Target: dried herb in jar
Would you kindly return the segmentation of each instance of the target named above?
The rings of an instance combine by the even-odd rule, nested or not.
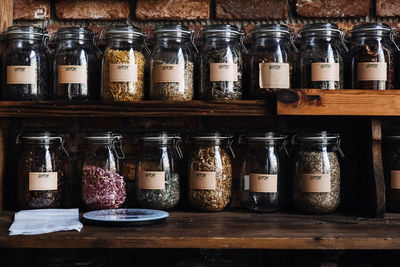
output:
[[[338,158],[335,152],[309,151],[301,151],[298,156],[298,160],[296,166],[296,177],[297,188],[295,194],[295,201],[298,208],[304,211],[312,213],[330,213],[336,210],[336,209],[340,203],[340,167]],[[315,179],[327,179],[329,184],[322,185],[329,188],[323,192],[306,192],[308,188],[306,190],[302,189],[301,183],[304,183],[304,175],[315,175]],[[321,177],[322,175],[326,175],[326,177]],[[314,179],[312,177],[308,179]]]
[[[351,32],[351,47],[349,56],[351,71],[351,84],[349,87],[352,89],[373,89],[380,90],[393,89],[396,87],[395,66],[395,56],[398,50],[394,42],[391,38],[391,30],[388,25],[379,23],[368,23],[356,26],[355,26]]]
[[[127,50],[107,49],[104,54],[103,71],[103,76],[102,99],[108,101],[123,101],[136,102],[144,99],[144,77],[145,57],[141,52],[137,51]],[[110,70],[111,67],[116,68],[133,68],[137,71],[125,71],[130,74],[128,77],[111,77],[111,71],[117,72],[118,70]],[[118,76],[115,73],[114,76]]]
[[[301,43],[299,54],[300,88],[331,89],[344,89],[344,69],[343,56],[347,49],[343,41],[343,34],[336,24],[324,23],[317,23],[315,24],[307,25],[300,31]]]
[[[274,99],[275,94],[278,90],[291,88],[293,76],[293,64],[297,49],[292,42],[290,38],[290,31],[288,27],[284,25],[272,24],[257,25],[252,32],[253,41],[247,61],[248,68],[247,73],[249,80],[250,87],[249,98],[254,99]]]
[[[62,151],[59,147],[62,139],[47,133],[45,134],[30,134],[17,137],[17,143],[24,143],[24,148],[18,163],[18,198],[21,209],[40,208],[56,208],[61,207],[64,195],[64,181],[65,177],[64,168],[64,162],[65,158],[62,153]]]
[[[185,101],[189,101],[193,99],[194,93],[193,81],[194,65],[192,62],[186,62],[183,66],[183,73],[179,74],[180,71],[178,71],[178,76],[173,77],[174,82],[162,81],[158,81],[153,78],[151,82],[150,99],[155,100]],[[178,63],[174,67],[169,64],[155,64],[154,68],[165,68],[176,67],[180,68]],[[153,68],[153,73],[154,75],[155,70]],[[159,74],[155,74],[156,76],[161,75]]]
[[[212,25],[205,28],[203,34],[205,38],[205,42],[201,54],[201,84],[202,98],[206,99],[225,100],[236,100],[242,98],[242,88],[243,62],[241,50],[242,43],[240,39],[241,37],[241,33],[236,26],[228,25]]]
[[[137,200],[140,206],[145,208],[162,209],[169,209],[177,205],[179,201],[180,197],[180,177],[178,173],[164,172],[160,172],[164,177],[164,189],[150,189],[138,188],[137,195]],[[144,162],[141,167],[142,170],[157,170],[158,165]],[[139,188],[141,182],[139,180]],[[139,179],[143,179],[141,176]]]
[[[189,202],[193,208],[205,211],[220,211],[227,207],[231,200],[232,176],[232,164],[229,154],[224,149],[211,146],[201,146],[193,155],[190,161],[190,177]],[[203,179],[204,176],[207,179],[211,178],[209,181],[203,182],[199,185],[193,186],[197,183],[196,179]],[[195,189],[203,187],[208,189]]]
[[[83,201],[88,208],[93,209],[113,209],[121,207],[125,201],[126,197],[126,193],[125,182],[122,176],[117,173],[113,171],[109,171],[95,166],[86,166],[83,168],[82,179],[82,197]]]

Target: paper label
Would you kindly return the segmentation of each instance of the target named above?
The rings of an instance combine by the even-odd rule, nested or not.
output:
[[[165,172],[163,171],[142,171],[139,176],[139,189],[155,190],[156,189],[161,190],[165,190]]]
[[[339,81],[340,72],[339,67],[339,63],[327,63],[322,62],[318,63],[312,63],[311,69],[312,75],[312,81]]]
[[[330,174],[308,174],[302,173],[304,174],[300,174],[300,181],[299,187],[301,192],[331,192],[331,178]]]
[[[37,80],[37,74],[34,67],[30,66],[7,66],[7,84],[36,84]]]
[[[260,88],[266,88],[264,89],[273,88],[290,88],[290,84],[289,63],[259,63],[259,84]]]
[[[250,176],[250,190],[251,192],[270,193],[276,193],[277,191],[277,175],[275,174],[257,174],[251,173]]]
[[[209,190],[215,190],[216,188],[216,172],[193,171],[192,171],[190,174],[190,189]]]
[[[392,170],[391,173],[391,189],[400,189],[400,170]]]
[[[225,81],[236,82],[238,81],[238,68],[237,64],[231,63],[210,63],[210,81],[213,82]]]
[[[184,64],[158,64],[154,66],[153,72],[153,76],[154,82],[159,83],[172,82],[179,83],[184,81]]]
[[[138,68],[137,64],[110,64],[109,67],[109,81],[112,82],[130,82],[134,83],[138,81],[137,76]]]
[[[29,190],[32,191],[40,191],[57,190],[58,188],[58,173],[56,172],[29,172]]]
[[[358,81],[386,81],[387,79],[387,63],[385,62],[363,62],[357,64],[357,77]]]
[[[86,84],[87,82],[87,68],[86,66],[74,65],[61,65],[59,66],[58,67],[58,83],[61,84]]]

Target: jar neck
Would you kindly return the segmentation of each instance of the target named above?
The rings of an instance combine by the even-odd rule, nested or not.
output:
[[[7,39],[7,44],[10,45],[18,46],[29,45],[42,44],[43,42],[43,40],[41,39],[20,39],[14,38],[12,39]]]
[[[284,44],[284,45],[288,44],[290,40],[288,38],[276,37],[259,37],[261,38],[256,38],[253,43],[255,47],[265,47],[271,44],[271,43],[280,44]]]
[[[134,48],[141,49],[143,43],[144,42],[138,39],[130,39],[114,38],[108,40],[108,47],[113,48]]]
[[[312,143],[300,143],[300,150],[303,151],[314,151],[329,152],[333,152],[336,150],[337,146],[336,144],[330,144]]]
[[[175,37],[161,37],[157,39],[156,40],[156,45],[167,46],[189,46],[190,44],[190,40],[189,38]]]
[[[63,39],[59,41],[59,46],[62,47],[64,46],[67,47],[77,46],[88,45],[88,46],[93,45],[93,41],[92,40],[78,39]]]

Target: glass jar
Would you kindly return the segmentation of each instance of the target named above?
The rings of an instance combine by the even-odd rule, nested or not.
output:
[[[188,30],[185,26],[177,25],[161,25],[156,28],[154,32],[156,42],[151,54],[150,69],[150,90],[149,95],[150,99],[155,100],[188,101],[193,99],[194,93],[194,56],[192,46],[194,46],[192,32]]]
[[[165,133],[150,135],[141,137],[142,147],[141,154],[138,165],[137,176],[138,185],[137,190],[137,201],[140,206],[144,208],[163,209],[168,209],[172,208],[178,204],[180,197],[180,177],[178,157],[182,158],[182,153],[179,147],[180,137],[173,135],[169,135]]]
[[[343,33],[336,24],[326,23],[317,23],[304,26],[302,30],[299,31],[298,37],[300,40],[299,58],[300,84],[300,88],[321,89],[344,89],[344,70],[343,57],[347,49],[343,39]]]
[[[272,24],[257,25],[251,33],[253,41],[252,47],[249,51],[248,62],[249,81],[250,87],[249,98],[254,99],[263,99],[272,97],[277,90],[291,88],[292,81],[293,65],[294,59],[293,55],[297,49],[293,43],[289,29],[286,25]]]
[[[53,70],[54,72],[54,93],[57,100],[98,100],[100,97],[100,89],[101,65],[99,51],[95,44],[95,35],[91,30],[84,28],[69,27],[59,29],[57,33],[58,45],[54,58]]]
[[[232,136],[216,134],[197,136],[193,137],[194,145],[194,149],[189,162],[189,204],[195,209],[203,211],[220,211],[226,208],[231,203],[232,175],[232,164],[228,149],[233,153],[231,146],[232,140]]]
[[[205,27],[203,31],[204,44],[201,51],[201,94],[203,99],[224,100],[236,100],[242,98],[243,91],[242,87],[243,67],[243,59],[242,55],[243,43],[243,34],[236,26],[230,25],[213,25]]]
[[[351,62],[351,81],[350,88],[355,89],[370,89],[383,90],[396,88],[395,85],[395,56],[398,51],[398,49],[393,39],[393,34],[390,27],[388,25],[379,23],[368,23],[354,26],[350,34],[351,46],[349,55],[349,59]]]
[[[2,65],[2,100],[20,101],[41,100],[47,100],[52,99],[53,95],[49,81],[50,79],[50,66],[47,57],[48,48],[47,44],[48,35],[41,29],[29,26],[14,26],[9,28],[5,34],[6,42],[6,48],[3,54]]]
[[[299,144],[299,149],[295,161],[294,194],[294,202],[298,209],[308,213],[321,214],[325,214],[334,212],[340,204],[340,191],[341,173],[339,160],[337,152],[343,155],[340,149],[340,137],[336,134],[329,134],[323,132],[318,134],[297,136],[293,139]]]
[[[122,137],[111,133],[105,133],[103,134],[98,134],[85,137],[87,144],[82,175],[82,200],[88,209],[112,209],[119,208],[124,204],[126,197],[126,190],[124,178],[119,173],[119,160],[125,158],[122,148]]]
[[[387,204],[388,209],[393,212],[400,212],[400,135],[392,135],[390,136],[385,136],[385,153],[384,155],[385,159],[384,164],[385,170],[390,170],[387,172],[385,172]]]
[[[61,137],[46,132],[44,133],[19,135],[16,140],[17,144],[24,144],[23,149],[19,158],[17,175],[18,179],[18,196],[19,206],[21,209],[44,208],[58,208],[63,204],[65,172],[65,154],[68,155],[63,146],[63,141]]]
[[[283,200],[280,194],[284,186],[281,163],[282,151],[286,150],[287,136],[269,132],[263,135],[256,135],[246,136],[240,139],[239,143],[245,143],[248,147],[242,164],[241,179],[241,201],[243,206],[253,211],[268,212],[278,211],[283,205]]]
[[[144,83],[145,61],[145,57],[143,53],[145,34],[141,32],[138,28],[130,26],[116,26],[108,29],[106,33],[107,41],[107,48],[104,54],[102,68],[102,99],[106,101],[121,101],[136,102],[144,99]]]

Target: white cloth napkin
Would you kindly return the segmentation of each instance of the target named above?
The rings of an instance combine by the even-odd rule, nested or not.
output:
[[[14,218],[14,222],[9,229],[9,235],[32,235],[48,233],[60,231],[66,231],[75,230],[80,232],[83,226],[79,219],[79,209],[38,209],[36,210],[24,210],[16,213]]]

